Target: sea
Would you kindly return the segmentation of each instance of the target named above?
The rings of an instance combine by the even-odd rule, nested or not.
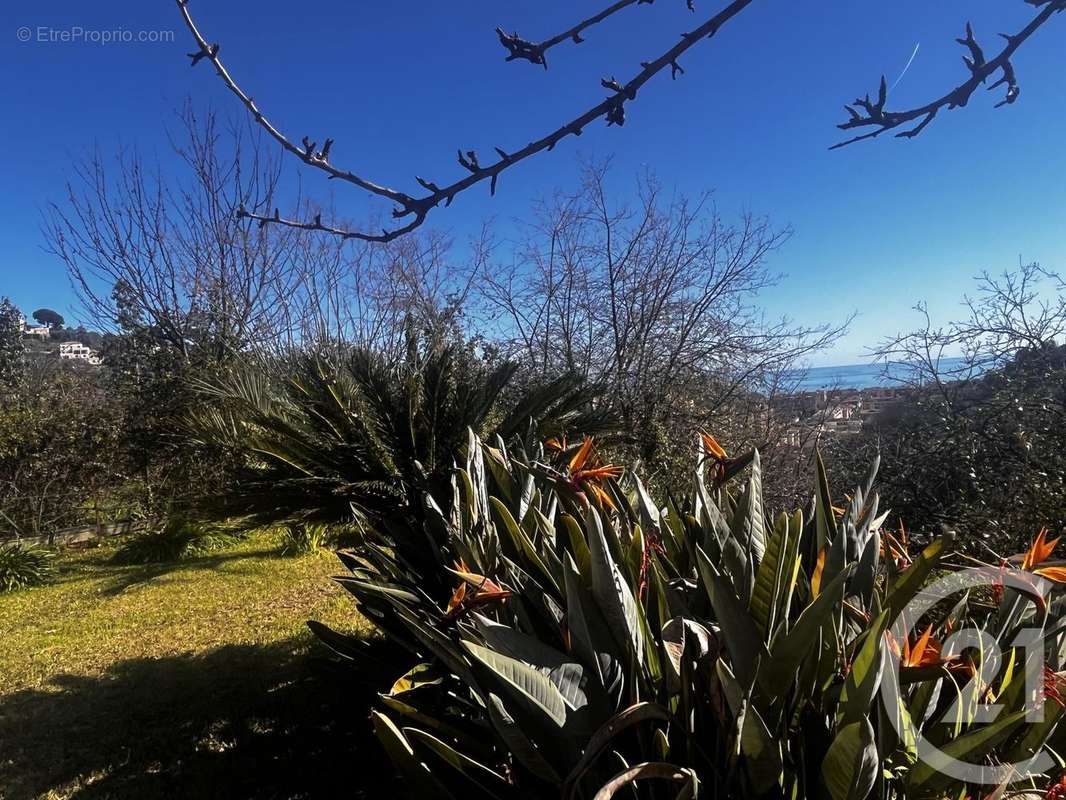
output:
[[[903,381],[914,378],[918,373],[916,365],[906,362],[892,362],[887,367],[882,361],[874,363],[813,367],[791,373],[789,377],[797,381],[796,392],[816,391],[822,389],[861,389],[897,386]],[[941,372],[949,374],[953,370],[962,368],[966,361],[962,358],[942,358],[940,364]]]

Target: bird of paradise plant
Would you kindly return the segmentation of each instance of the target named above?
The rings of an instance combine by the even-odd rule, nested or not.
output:
[[[383,546],[343,556],[354,576],[342,580],[367,618],[410,654],[372,716],[375,732],[414,795],[429,798],[613,798],[773,798],[851,800],[978,796],[974,789],[922,762],[915,740],[931,739],[960,760],[981,764],[1016,761],[1043,748],[1062,716],[1056,703],[1042,724],[1025,725],[1027,694],[1013,636],[1022,620],[1050,633],[1060,624],[1061,603],[1038,607],[1026,592],[1009,588],[996,608],[964,598],[954,608],[931,608],[917,637],[894,641],[889,627],[932,576],[949,570],[950,534],[936,539],[912,559],[882,558],[884,519],[871,476],[837,512],[820,457],[810,511],[767,513],[758,453],[727,461],[720,444],[708,483],[703,455],[696,464],[688,497],[656,503],[635,473],[602,463],[590,438],[573,453],[538,443],[530,450],[471,437],[452,481],[448,504],[426,495],[427,531],[441,551],[440,574],[461,580],[446,607],[423,591],[432,581]],[[1004,665],[993,675],[976,675],[969,659],[945,654],[943,644],[961,619],[992,636]],[[894,705],[883,702],[889,651],[903,662]],[[359,643],[316,625],[325,642],[357,663]],[[986,726],[969,709],[993,698],[1003,707],[1002,718]],[[1054,546],[1042,535],[1027,566],[1039,570]],[[1028,788],[1053,786],[1053,779],[1018,775]],[[1053,672],[1063,667],[1050,640],[1046,653]],[[703,435],[697,446],[711,456]]]

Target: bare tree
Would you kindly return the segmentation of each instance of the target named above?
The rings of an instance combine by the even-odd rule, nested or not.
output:
[[[829,344],[843,327],[804,328],[785,319],[767,320],[754,304],[755,295],[777,280],[767,267],[767,257],[787,239],[789,230],[775,230],[768,221],[746,213],[734,226],[723,221],[706,194],[693,200],[666,193],[651,175],[640,178],[635,205],[612,203],[605,183],[607,166],[587,166],[581,186],[574,194],[559,193],[541,205],[524,245],[509,268],[496,267],[482,282],[482,296],[511,349],[543,376],[561,369],[578,371],[607,388],[612,404],[637,438],[637,456],[655,465],[665,440],[716,420],[717,427],[734,426],[733,442],[766,436],[760,446],[774,441],[765,398],[781,389],[803,357]]]
[[[468,300],[474,280],[485,270],[493,244],[487,227],[483,228],[479,236],[460,249],[449,235],[436,231],[420,232],[389,243],[354,243],[338,258],[328,261],[320,260],[302,275],[300,289],[303,299],[299,326],[303,342],[319,346],[342,343],[375,349],[387,356],[399,356],[411,334],[428,345],[466,337],[477,326],[466,319]]]
[[[889,375],[906,389],[905,400],[875,416],[865,434],[848,448],[855,454],[881,449],[885,456],[882,480],[887,501],[918,526],[949,525],[969,535],[971,545],[979,540],[996,547],[1015,549],[1043,524],[1056,528],[1066,524],[1066,379],[1066,285],[1059,276],[1033,263],[998,276],[985,273],[977,278],[977,294],[964,298],[962,318],[942,325],[934,323],[925,304],[916,306],[924,322],[915,330],[892,337],[875,351]]]
[[[1066,282],[1057,274],[1035,263],[1019,264],[1017,271],[1006,271],[999,275],[984,272],[976,277],[977,293],[963,298],[963,318],[940,325],[934,324],[927,303],[921,302],[914,307],[924,322],[915,330],[890,337],[876,348],[873,355],[883,363],[886,376],[897,384],[934,390],[950,408],[959,396],[966,393],[970,384],[988,370],[1001,366],[1023,350],[1039,350],[1053,344],[1066,333]]]
[[[242,350],[291,335],[308,269],[342,259],[341,242],[306,241],[294,231],[262,226],[236,218],[237,207],[266,207],[275,201],[280,169],[278,159],[263,155],[260,137],[237,128],[223,132],[213,113],[200,118],[188,104],[180,115],[182,134],[172,145],[187,178],[165,177],[161,167],[151,167],[135,152],[120,152],[112,165],[96,153],[75,167],[76,180],[68,185],[66,202],[51,204],[44,231],[48,248],[64,262],[89,322],[104,331],[117,329],[120,311],[112,292],[117,285],[125,286],[139,313],[165,344],[187,361],[194,347],[211,345],[213,359],[224,359]]]
[[[189,11],[189,0],[175,0],[197,49],[189,55],[193,67],[202,61],[210,62],[227,88],[237,96],[256,123],[285,150],[309,166],[396,204],[392,213],[396,227],[357,229],[333,222],[324,222],[320,212],[304,219],[283,218],[277,208],[272,212],[242,206],[237,213],[263,223],[331,233],[346,239],[386,242],[419,228],[434,208],[449,205],[459,193],[487,180],[494,195],[500,174],[527,158],[551,150],[567,136],[579,136],[587,125],[603,117],[609,125],[624,125],[627,105],[652,78],[669,67],[672,80],[684,72],[678,59],[699,42],[714,37],[720,29],[748,7],[753,0],[735,0],[688,31],[658,57],[642,62],[639,71],[624,85],[613,77],[600,79],[600,86],[610,94],[581,114],[522,147],[510,151],[496,146],[496,159],[483,164],[475,150],[458,151],[458,163],[469,174],[444,186],[416,175],[415,180],[426,193],[419,196],[386,186],[332,163],[333,138],[324,138],[320,147],[317,140],[307,135],[298,143],[276,126],[223,65],[219,43],[211,43],[201,32]],[[1020,92],[1011,58],[1020,46],[1058,12],[1066,8],[1066,0],[1024,0],[1041,9],[1019,33],[1004,36],[1008,44],[993,58],[987,61],[967,22],[965,39],[958,40],[971,54],[966,60],[971,79],[924,106],[904,111],[886,110],[887,86],[883,76],[877,101],[862,97],[846,108],[850,119],[838,127],[846,130],[870,126],[875,129],[841,143],[837,147],[872,137],[919,119],[920,123],[896,136],[914,138],[931,122],[941,108],[964,107],[977,87],[998,71],[1003,75],[991,88],[1006,84],[1006,98],[997,105],[1013,104]],[[497,27],[496,34],[508,53],[507,61],[524,60],[547,69],[547,51],[568,41],[581,44],[585,31],[628,7],[651,4],[654,0],[618,0],[556,35],[536,43]],[[688,10],[695,12],[695,0],[686,0]]]

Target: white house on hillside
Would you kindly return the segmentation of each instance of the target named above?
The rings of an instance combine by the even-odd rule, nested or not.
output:
[[[98,366],[102,364],[102,359],[98,353],[80,342],[71,341],[60,343],[58,354],[60,359],[77,360],[83,361],[93,366]]]

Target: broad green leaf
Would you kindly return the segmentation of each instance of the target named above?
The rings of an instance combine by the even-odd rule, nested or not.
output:
[[[404,728],[403,731],[409,742],[418,742],[447,764],[460,773],[488,796],[497,799],[510,796],[512,792],[511,786],[505,777],[457,750],[450,745],[426,732],[413,728]]]
[[[741,732],[740,749],[748,776],[757,794],[766,794],[783,782],[783,764],[780,744],[770,732],[761,716],[755,707],[748,703],[743,711],[743,722]]]
[[[887,609],[877,617],[867,631],[862,645],[854,659],[845,681],[838,709],[838,725],[846,725],[864,719],[869,713],[871,705],[879,687],[885,663],[884,640],[884,632],[889,622]]]
[[[1044,699],[1043,717],[1041,721],[1029,723],[1026,727],[1023,735],[1004,760],[1013,763],[1033,758],[1044,746],[1064,716],[1063,707],[1057,703]]]
[[[509,503],[514,503],[517,489],[514,479],[509,471],[507,461],[503,451],[486,445],[482,447],[485,462],[502,497]]]
[[[951,534],[945,534],[928,545],[918,557],[894,582],[885,603],[886,610],[890,611],[890,618],[896,618],[924,585],[952,544],[953,538]]]
[[[814,549],[808,554],[813,564],[813,559],[821,549],[836,539],[838,534],[837,526],[825,468],[820,452],[816,451],[815,456],[816,472],[815,523],[816,536],[812,544]]]
[[[473,614],[478,631],[490,649],[533,666],[547,676],[563,696],[569,708],[575,710],[587,704],[587,697],[582,687],[585,682],[584,668],[569,657],[534,637],[493,621],[479,614]]]
[[[579,574],[585,577],[587,584],[591,586],[591,556],[587,542],[579,521],[569,514],[562,514],[561,519],[568,534],[571,553],[576,564]]]
[[[399,698],[379,693],[379,699],[388,709],[425,727],[457,741],[462,741],[467,738],[467,734],[441,719],[423,712]]]
[[[586,590],[580,586],[573,562],[567,554],[567,564],[563,571],[566,589],[567,623],[570,634],[571,650],[598,678],[600,683],[607,691],[608,695],[614,695],[614,689],[621,689],[621,666],[610,654],[613,640],[602,617]]]
[[[766,529],[763,502],[761,466],[760,459],[757,451],[752,451],[751,472],[743,494],[737,505],[730,527],[732,534],[745,549],[753,555],[755,561],[762,560],[766,547]]]
[[[836,617],[843,601],[843,586],[854,566],[850,565],[837,575],[803,611],[793,627],[782,637],[771,643],[770,652],[772,657],[765,661],[763,666],[767,689],[775,696],[787,691],[796,677],[800,665],[807,656],[811,655],[818,638],[819,631]]]
[[[864,800],[873,788],[879,769],[879,759],[874,738],[874,732],[869,720],[864,718],[839,729],[822,763],[822,780],[832,800]]]
[[[520,632],[509,626],[501,624],[475,612],[470,616],[474,621],[478,631],[487,646],[494,651],[504,655],[527,663],[546,672],[556,668],[571,660],[568,656],[533,636]]]
[[[452,798],[450,794],[423,763],[418,760],[408,740],[389,718],[377,711],[371,711],[371,717],[375,733],[392,762],[413,793],[425,798]]]
[[[617,643],[621,647],[627,659],[631,658],[635,664],[644,664],[644,638],[640,626],[636,602],[631,590],[614,561],[606,540],[599,512],[590,507],[586,515],[586,528],[589,540],[592,595]]]
[[[788,516],[781,512],[777,518],[772,532],[768,539],[765,551],[757,569],[750,602],[750,607],[755,623],[763,635],[764,640],[768,640],[771,632],[776,625],[779,600],[783,585],[786,580],[786,569],[790,576],[792,571],[791,564],[786,568],[787,558],[792,549],[792,537],[799,537],[799,531],[791,529]]]
[[[640,514],[641,526],[647,534],[653,533],[661,534],[661,511],[648,493],[640,479],[636,474],[631,474],[636,489],[637,503]]]
[[[864,606],[870,606],[880,563],[880,543],[878,535],[874,534],[868,537],[863,551],[859,559],[854,579],[852,583],[852,590],[862,601]]]
[[[393,597],[408,603],[417,604],[422,600],[416,595],[402,587],[378,581],[368,581],[358,580],[344,576],[335,578],[336,582],[344,587],[358,597],[365,593]]]
[[[646,721],[669,721],[670,716],[667,710],[656,704],[647,701],[638,703],[619,712],[606,721],[589,739],[581,758],[564,782],[563,797],[568,797],[575,791],[581,779],[596,759],[616,736],[633,726]]]
[[[956,761],[978,763],[1001,742],[1016,731],[1024,722],[1027,711],[1021,710],[1010,714],[1002,713],[994,722],[978,727],[963,735],[952,740],[935,752],[919,743],[919,762],[909,774],[906,783],[908,789],[918,792],[931,792],[951,783],[953,779],[942,771],[946,761]]]
[[[548,583],[559,592],[560,588],[549,568],[524,530],[517,524],[506,505],[496,497],[488,497],[489,503],[496,520],[508,534],[517,551],[532,563]]]
[[[547,781],[557,784],[562,782],[558,772],[530,739],[525,734],[522,728],[509,713],[500,698],[496,694],[489,692],[486,698],[486,707],[491,723],[516,760],[534,774]]]
[[[427,686],[442,684],[443,677],[432,664],[422,663],[417,665],[395,681],[389,692],[389,696],[395,696]]]
[[[538,712],[561,729],[566,721],[566,702],[562,695],[552,682],[541,672],[525,663],[498,653],[469,641],[463,641],[462,645],[472,657],[485,666],[505,692],[524,707]]]
[[[717,620],[722,630],[723,638],[730,655],[734,674],[746,681],[754,682],[760,663],[764,664],[770,659],[767,650],[746,606],[741,602],[725,577],[719,574],[702,549],[697,546],[697,562],[699,571]]]

